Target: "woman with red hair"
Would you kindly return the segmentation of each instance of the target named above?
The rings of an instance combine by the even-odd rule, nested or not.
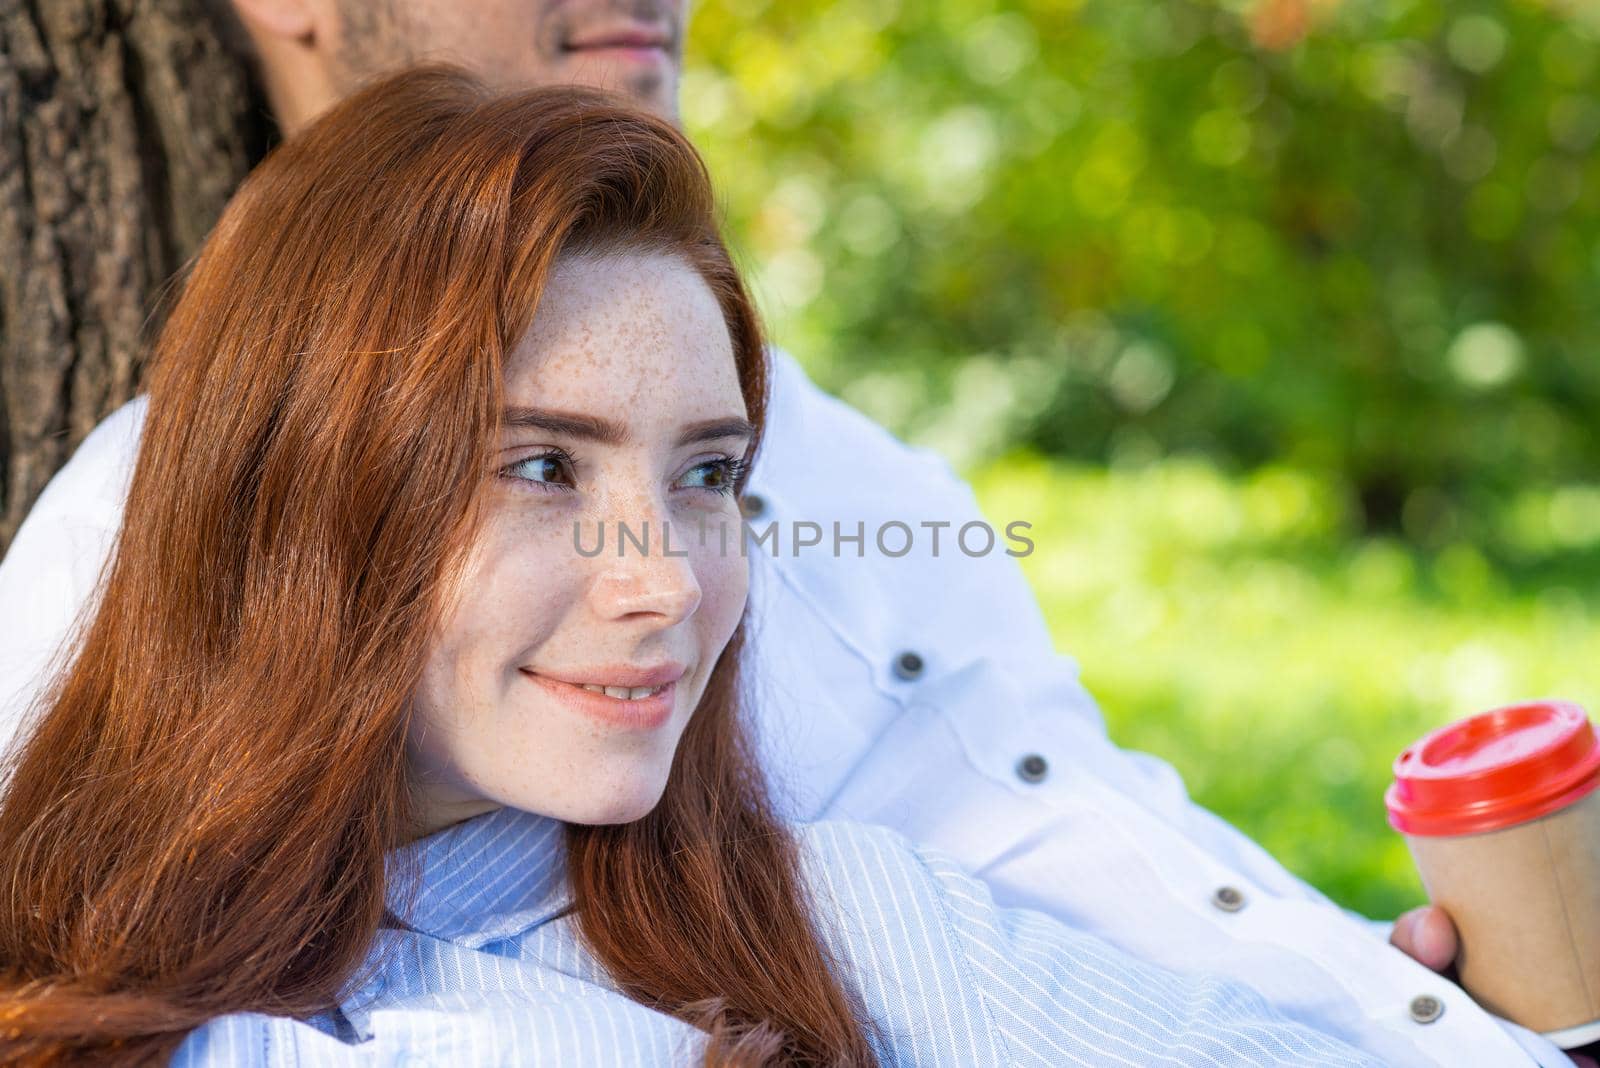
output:
[[[402,74],[355,95],[280,149],[247,181],[198,258],[150,361],[145,429],[119,540],[98,604],[11,768],[0,818],[0,1061],[6,1064],[603,1063],[805,1064],[1362,1063],[1359,1055],[1276,1014],[1248,987],[1161,972],[1036,914],[996,909],[981,883],[886,831],[840,825],[787,828],[774,815],[740,715],[739,665],[747,581],[737,497],[760,435],[766,386],[763,342],[751,303],[716,231],[711,191],[699,157],[671,125],[587,91],[557,88],[498,97],[446,67]],[[641,542],[586,550],[624,525]]]

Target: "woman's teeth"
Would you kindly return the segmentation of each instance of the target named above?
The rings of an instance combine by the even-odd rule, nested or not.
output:
[[[660,691],[664,687],[636,687],[604,686],[592,684],[583,684],[582,688],[616,698],[628,700],[636,700],[652,696]]]

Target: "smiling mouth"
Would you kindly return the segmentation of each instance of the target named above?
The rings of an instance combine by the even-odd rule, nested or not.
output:
[[[666,688],[665,685],[641,687],[611,686],[605,686],[594,684],[583,684],[579,687],[587,691],[606,695],[614,698],[626,700],[641,700],[656,695]]]
[[[639,665],[623,662],[604,665],[557,667],[541,667],[526,665],[518,668],[525,674],[541,677],[576,688],[608,693],[615,697],[649,696],[683,677],[687,670],[687,664],[673,660],[664,660],[648,665]]]
[[[632,731],[657,729],[670,722],[677,704],[676,686],[685,669],[680,666],[673,666],[639,674],[654,674],[663,681],[640,679],[645,685],[611,685],[564,680],[521,668],[521,674],[572,710],[611,727]]]

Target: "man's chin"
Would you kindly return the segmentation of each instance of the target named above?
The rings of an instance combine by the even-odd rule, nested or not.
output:
[[[657,76],[652,84],[634,86],[628,93],[637,103],[676,125],[679,121],[679,114],[677,90],[677,81],[676,77]]]
[[[666,70],[649,68],[626,72],[591,68],[574,70],[570,82],[617,93],[631,102],[677,124],[679,115],[677,94],[678,86],[677,68],[673,66]]]

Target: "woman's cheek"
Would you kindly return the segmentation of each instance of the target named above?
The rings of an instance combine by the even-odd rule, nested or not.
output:
[[[712,661],[731,636],[745,607],[749,582],[748,561],[739,549],[739,543],[734,539],[725,553],[715,542],[695,554],[694,563],[697,581],[702,591],[700,610],[701,631],[710,647],[706,651]]]
[[[504,685],[504,678],[538,651],[579,595],[583,571],[574,567],[569,528],[564,535],[558,519],[538,509],[509,508],[487,521],[456,586],[442,637],[454,659],[457,685],[468,685],[492,696]]]
[[[509,507],[504,507],[487,527],[485,570],[488,584],[502,588],[511,585],[524,592],[530,583],[548,589],[554,580],[572,573],[574,564],[584,562],[577,549],[575,526],[586,540],[593,537],[593,524],[580,509],[568,506],[565,501],[527,500],[528,496],[538,491],[516,490],[510,493]]]

